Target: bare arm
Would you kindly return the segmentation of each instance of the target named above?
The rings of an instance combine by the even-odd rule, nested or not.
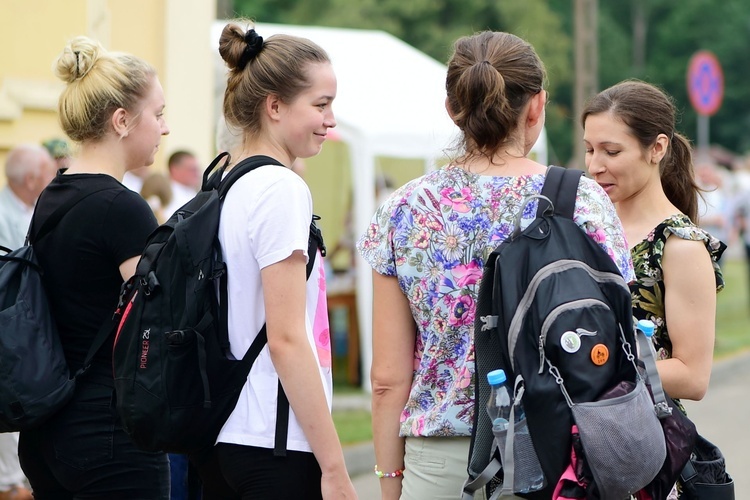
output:
[[[702,399],[708,387],[712,365],[715,334],[716,300],[716,286],[714,272],[710,257],[703,242],[686,240],[675,237],[667,238],[662,265],[665,290],[665,313],[669,335],[673,345],[672,359],[657,361],[657,368],[665,390],[671,397],[698,400]]]
[[[272,360],[288,399],[322,470],[322,490],[324,499],[340,499],[357,498],[350,480],[345,466],[342,448],[337,435],[326,399],[316,360],[306,334],[305,319],[306,299],[305,258],[301,251],[296,251],[286,259],[262,269],[261,273],[266,312],[268,343]]]
[[[137,264],[140,258],[140,254],[127,260],[120,264],[119,268],[123,281],[127,281],[134,275],[136,270]]]
[[[397,278],[385,276],[373,271],[373,359],[371,371],[372,391],[372,411],[374,444],[377,464],[380,470],[389,473],[404,467],[404,439],[399,437],[399,426],[401,414],[406,403],[413,379],[413,371],[416,328],[407,299],[398,285]],[[384,478],[380,480],[382,498],[390,500],[397,499],[401,496],[401,478]]]

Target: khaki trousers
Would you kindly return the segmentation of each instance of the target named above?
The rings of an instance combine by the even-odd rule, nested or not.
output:
[[[403,478],[401,500],[456,500],[461,498],[462,486],[468,476],[467,469],[470,437],[434,437],[422,438],[410,437],[405,439],[405,470]],[[484,491],[475,494],[475,500],[485,500]]]

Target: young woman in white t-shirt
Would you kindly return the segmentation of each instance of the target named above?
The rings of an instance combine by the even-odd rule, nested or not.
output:
[[[228,266],[229,336],[233,356],[242,357],[265,322],[269,342],[255,362],[235,408],[219,434],[210,462],[200,465],[206,499],[294,498],[307,499],[340,499],[357,497],[345,468],[342,449],[330,414],[332,389],[331,358],[322,255],[307,255],[313,201],[306,183],[290,169],[267,164],[241,177],[229,192],[223,205],[219,237]],[[327,53],[309,40],[283,35],[273,36],[264,41],[253,29],[246,31],[232,22],[221,33],[219,50],[229,69],[223,112],[228,125],[242,132],[242,146],[234,151],[233,166],[253,155],[268,155],[289,168],[296,159],[317,155],[329,129],[336,125],[331,106],[338,86]],[[290,405],[286,456],[274,456],[278,381],[282,384]],[[315,260],[310,278],[306,279],[307,259]]]

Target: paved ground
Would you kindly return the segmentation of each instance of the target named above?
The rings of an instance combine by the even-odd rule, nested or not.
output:
[[[700,402],[685,402],[688,413],[702,435],[720,447],[726,457],[728,470],[735,480],[736,500],[750,499],[750,352],[727,360],[715,363],[710,388],[706,397]],[[348,447],[345,450],[348,467],[360,500],[376,500],[380,498],[378,480],[371,471],[375,462],[371,444],[366,444]]]
[[[700,434],[718,446],[725,455],[728,471],[735,481],[735,495],[737,500],[750,499],[750,355],[746,354],[727,361],[716,363],[709,391],[701,402],[684,402],[689,416],[695,423]]]

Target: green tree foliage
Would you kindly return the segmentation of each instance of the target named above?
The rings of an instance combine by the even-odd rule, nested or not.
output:
[[[722,108],[711,119],[711,142],[738,152],[750,151],[750,87],[746,84],[750,76],[750,60],[747,55],[747,44],[750,39],[750,3],[745,0],[653,0],[646,2],[647,32],[645,48],[646,63],[642,73],[635,71],[632,62],[632,52],[627,59],[625,52],[632,49],[633,8],[638,0],[601,0],[600,34],[601,60],[600,74],[602,88],[627,78],[638,77],[660,86],[673,97],[683,118],[677,127],[690,138],[696,139],[697,115],[690,103],[686,84],[687,70],[690,58],[696,51],[704,49],[714,52],[722,66],[725,79],[725,92]],[[613,38],[621,37],[625,51],[614,53]],[[620,36],[614,31],[619,26]]]
[[[750,59],[747,54],[747,45],[750,38],[750,3],[745,0],[725,0],[718,2],[707,0],[667,1],[661,9],[655,12],[652,21],[654,25],[652,43],[654,47],[664,47],[652,52],[647,65],[649,81],[659,83],[672,94],[684,110],[682,128],[690,137],[695,137],[697,116],[690,105],[686,83],[686,73],[690,58],[695,51],[703,49],[711,50],[717,57],[723,67],[725,92],[722,108],[711,119],[711,140],[735,151],[747,151],[750,147],[750,88],[747,84],[750,74]]]
[[[547,67],[550,93],[556,98],[548,109],[549,130],[561,130],[563,135],[549,134],[554,150],[569,154],[568,137],[570,115],[568,95],[572,86],[571,37],[564,24],[564,19],[550,8],[547,0],[505,0],[497,2],[482,0],[270,0],[235,0],[235,11],[240,15],[264,22],[317,25],[382,30],[388,32],[444,63],[449,59],[454,41],[462,36],[486,29],[508,31],[518,35],[532,43]]]
[[[573,0],[294,0],[234,0],[235,13],[262,22],[317,25],[384,30],[396,36],[440,61],[448,61],[453,43],[458,37],[486,29],[507,31],[517,34],[532,43],[547,67],[552,104],[547,110],[547,128],[554,162],[565,163],[572,153],[572,129],[581,125],[572,110],[574,78],[573,31]],[[750,0],[599,0],[599,80],[601,89],[627,78],[641,78],[661,86],[674,97],[682,115],[680,130],[693,139],[696,134],[696,116],[687,97],[686,74],[689,57],[699,49],[712,50],[720,60],[725,73],[725,95],[723,107],[711,120],[711,141],[740,152],[750,150],[750,84],[750,60],[747,55],[747,45],[750,38]],[[635,34],[639,18],[644,21],[640,45]]]

